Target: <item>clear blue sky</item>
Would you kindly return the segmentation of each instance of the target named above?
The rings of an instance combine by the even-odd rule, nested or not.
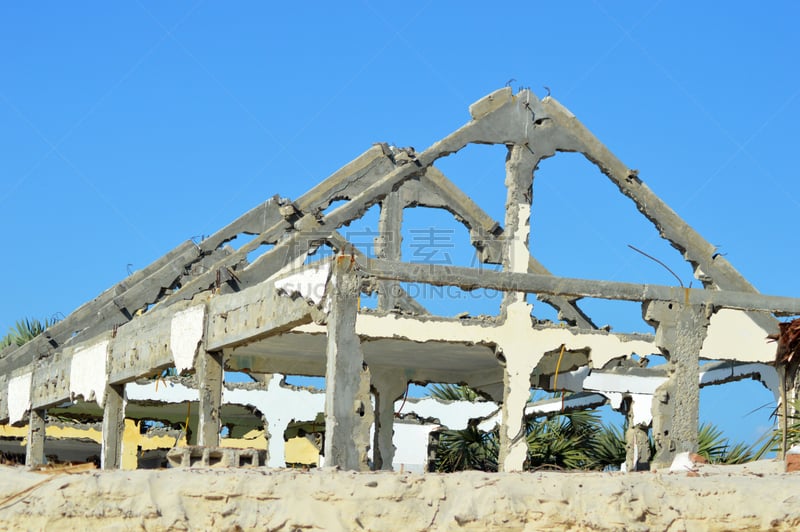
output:
[[[761,8],[749,1],[707,5],[690,2],[588,2],[485,3],[481,2],[230,3],[182,2],[78,3],[2,3],[0,9],[0,234],[2,242],[0,332],[22,316],[65,315],[126,276],[128,264],[139,270],[191,236],[211,233],[273,194],[295,198],[379,140],[423,149],[469,120],[467,105],[510,80],[543,96],[545,85],[658,194],[723,253],[763,293],[800,297],[796,214],[800,205],[800,187],[793,158],[800,115],[798,3],[780,1]],[[691,274],[680,258],[594,168],[572,155],[543,162],[535,186],[532,251],[554,274],[674,285],[670,274],[626,248],[630,243],[660,257],[689,282]],[[440,167],[494,216],[502,218],[504,149],[477,147],[442,161]],[[754,385],[730,397],[703,399],[704,418],[720,418],[731,436],[746,439],[767,419],[740,416],[769,398]],[[639,309],[599,307],[601,321],[628,328]],[[439,223],[436,215],[409,217],[421,227]],[[723,413],[722,404],[736,404],[735,412]]]

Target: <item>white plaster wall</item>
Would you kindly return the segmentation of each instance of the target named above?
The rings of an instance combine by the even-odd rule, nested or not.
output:
[[[32,373],[29,372],[24,374],[10,379],[8,385],[8,402],[9,422],[12,424],[22,420],[25,416],[26,412],[30,410],[31,404],[31,389]]]
[[[324,411],[325,393],[313,393],[307,390],[295,390],[280,385],[283,376],[275,373],[271,379],[266,390],[223,389],[223,402],[227,404],[236,404],[255,407],[264,415],[268,423],[269,437],[269,448],[268,467],[285,467],[285,444],[283,435],[290,422],[316,419],[317,413]]]
[[[331,264],[329,261],[322,261],[314,266],[306,268],[298,272],[275,281],[275,287],[279,293],[284,293],[290,296],[297,294],[308,302],[318,305],[324,297],[327,283],[330,276]]]
[[[542,352],[553,350],[565,344],[567,349],[582,349],[587,347],[591,349],[591,359],[595,367],[601,367],[614,358],[636,354],[643,356],[659,352],[652,342],[638,340],[626,341],[614,335],[579,333],[567,328],[556,328],[539,330],[531,329],[530,310],[522,316],[509,316],[505,323],[499,326],[484,326],[476,323],[419,319],[413,317],[396,315],[384,317],[367,314],[358,314],[356,330],[359,335],[374,338],[403,338],[420,342],[435,340],[459,343],[496,344],[501,346],[515,343],[527,347],[528,352],[534,347]],[[325,332],[318,326],[313,324],[295,328],[296,331],[313,332]]]
[[[739,376],[743,378],[752,375],[758,375],[758,380],[768,388],[774,396],[777,403],[780,398],[780,379],[777,371],[774,366],[760,363],[753,363],[730,367],[725,367],[707,371],[703,371],[701,366],[700,381],[701,384],[711,384],[723,381],[732,377]]]
[[[393,443],[396,448],[392,464],[394,471],[404,471],[418,473],[425,473],[428,456],[428,438],[431,431],[437,429],[440,425],[429,424],[423,425],[400,423],[394,423]]]
[[[654,394],[656,389],[667,380],[666,376],[662,377],[653,377],[630,375],[617,375],[609,373],[603,373],[599,371],[593,371],[584,381],[584,388],[589,391],[606,392],[617,392],[629,394]]]
[[[125,394],[128,401],[160,401],[166,403],[172,403],[195,402],[199,401],[199,394],[198,390],[184,386],[183,384],[162,381],[158,382],[154,381],[146,384],[130,383],[125,386]]]
[[[510,248],[511,254],[509,258],[510,264],[510,270],[514,272],[526,273],[528,272],[530,257],[530,251],[528,247],[528,241],[530,228],[529,225],[531,209],[531,205],[527,203],[517,203],[518,227],[514,234],[513,242]]]
[[[701,349],[700,357],[710,359],[726,359],[747,362],[772,362],[775,358],[777,344],[773,342],[768,342],[766,337],[770,333],[757,325],[745,312],[731,309],[721,309],[711,317],[706,338]]]
[[[417,400],[409,400],[403,405],[402,414],[408,414],[413,413],[422,418],[429,418],[438,419],[441,424],[450,429],[455,430],[466,428],[470,419],[485,417],[497,410],[498,406],[491,402],[475,402],[463,401],[443,402],[433,398],[425,398]],[[403,401],[397,401],[395,405],[395,412],[399,411]]]
[[[73,354],[70,367],[70,393],[73,400],[80,395],[87,402],[94,399],[101,408],[103,404],[105,395],[105,388],[107,380],[106,364],[109,342],[108,340],[90,346],[76,350]]]
[[[193,368],[195,355],[202,340],[205,323],[205,305],[198,305],[177,313],[173,317],[171,322],[170,347],[177,371],[179,372]]]

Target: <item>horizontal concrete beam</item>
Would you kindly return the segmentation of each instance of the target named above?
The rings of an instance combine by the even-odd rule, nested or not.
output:
[[[290,297],[295,294],[281,295],[275,285],[281,280],[264,282],[236,293],[215,297],[209,302],[209,314],[206,332],[206,350],[213,352],[258,340],[290,330],[297,326],[312,322],[312,305],[302,297]],[[324,295],[324,284],[320,295]]]
[[[672,301],[690,305],[711,305],[715,307],[754,311],[764,311],[783,316],[800,315],[800,299],[780,296],[772,296],[749,292],[694,289],[656,285],[580,279],[525,273],[501,272],[453,266],[403,263],[378,259],[358,260],[360,270],[367,275],[382,279],[438,285],[456,286],[466,290],[482,288],[507,292],[514,291],[539,294],[633,301]]]

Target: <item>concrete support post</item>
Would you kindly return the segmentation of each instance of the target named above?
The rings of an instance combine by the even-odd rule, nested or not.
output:
[[[392,260],[400,260],[402,237],[401,230],[403,215],[403,207],[401,194],[398,190],[388,194],[381,203],[381,208],[378,227],[379,235],[375,240],[375,253],[377,258]],[[380,281],[378,293],[378,309],[384,311],[395,309],[400,286],[397,281]]]
[[[36,467],[46,463],[45,452],[44,448],[46,436],[46,411],[42,409],[31,409],[29,417],[28,436],[25,462],[27,467]]]
[[[532,370],[527,358],[517,356],[504,350],[504,354],[509,357],[506,363],[504,375],[504,389],[502,409],[502,419],[500,430],[498,465],[499,470],[505,472],[519,471],[523,470],[525,460],[527,456],[527,443],[525,431],[525,419],[524,410],[530,398],[530,374]]]
[[[217,447],[220,443],[221,417],[220,413],[222,400],[223,372],[223,354],[200,351],[197,361],[197,374],[199,389],[199,410],[198,445],[203,446]]]
[[[360,279],[354,271],[349,257],[340,256],[336,258],[333,275],[328,286],[328,295],[331,299],[331,310],[328,316],[327,328],[325,422],[326,433],[325,448],[325,466],[336,466],[348,470],[368,470],[369,433],[373,418],[370,396],[370,376],[361,351],[360,340],[354,329],[358,312],[358,297],[360,290]]]
[[[514,146],[509,149],[506,161],[506,177],[507,197],[505,209],[505,219],[503,265],[504,272],[528,273],[530,258],[529,242],[532,195],[533,173],[537,159],[526,146]],[[525,294],[521,292],[506,292],[504,300],[504,307],[515,302],[525,300]]]
[[[122,465],[122,451],[125,422],[125,414],[124,385],[106,385],[102,430],[101,465],[102,469],[119,469]]]
[[[503,471],[518,471],[523,469],[527,453],[527,444],[525,433],[524,409],[530,397],[530,374],[543,354],[536,354],[526,339],[526,332],[532,328],[531,316],[532,306],[526,302],[526,294],[522,292],[507,292],[500,312],[504,320],[503,327],[508,341],[499,346],[499,357],[504,365],[503,420],[500,428],[499,469]],[[506,174],[507,198],[506,202],[503,263],[504,271],[510,272],[527,273],[530,260],[529,241],[533,175],[537,159],[526,146],[512,146],[506,160]]]
[[[626,451],[626,466],[627,472],[649,470],[650,462],[652,458],[648,433],[648,425],[639,421],[634,414],[635,410],[633,403],[636,399],[628,399],[628,404],[626,413],[627,421],[627,429],[625,433]]]
[[[696,452],[699,426],[699,353],[706,335],[711,313],[705,305],[690,306],[672,302],[652,301],[644,305],[644,319],[656,327],[655,343],[668,359],[668,380],[657,389],[652,404],[653,424],[653,435],[656,451],[653,461],[654,468],[668,467],[678,452]]]
[[[375,392],[375,427],[373,445],[373,470],[393,470],[392,466],[395,449],[393,442],[394,407],[395,401],[403,395],[407,386],[407,380],[396,371],[385,370],[378,372],[372,371],[372,385]]]

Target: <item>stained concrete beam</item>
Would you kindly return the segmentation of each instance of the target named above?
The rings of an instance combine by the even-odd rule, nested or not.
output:
[[[288,201],[282,201],[278,196],[274,196],[249,211],[209,237],[200,242],[199,246],[203,253],[210,253],[217,249],[225,243],[236,238],[239,234],[260,235],[276,225],[282,225],[286,222],[280,208]]]
[[[503,229],[470,198],[437,169],[431,165],[421,177],[419,183],[430,194],[419,194],[418,204],[433,207],[443,208],[449,211],[470,230],[472,243],[481,255],[481,261],[485,263],[501,264],[503,252],[502,243],[505,236]],[[570,324],[585,328],[597,328],[590,318],[578,307],[576,299],[569,299],[556,296],[539,295],[538,299],[555,308],[559,313],[559,318]],[[529,273],[552,274],[538,260],[530,256],[528,269]],[[400,190],[402,191],[415,182],[409,182]]]
[[[113,384],[123,384],[141,377],[149,376],[171,366],[177,366],[179,371],[190,368],[203,339],[205,319],[205,301],[199,301],[182,303],[145,314],[118,329],[115,337],[111,343],[108,364],[108,383]]]
[[[31,396],[31,403],[33,408],[46,408],[70,399],[70,371],[72,359],[71,355],[63,352],[58,352],[54,356],[37,361],[33,366]],[[0,412],[0,420],[3,417]]]
[[[278,334],[312,321],[312,305],[301,296],[297,298],[297,294],[280,295],[278,288],[281,284],[281,278],[264,282],[236,293],[216,297],[210,300],[206,336],[206,350],[211,351],[218,351]],[[323,297],[328,273],[324,272],[322,288],[307,283],[313,283],[313,267],[291,275],[298,276],[299,289],[308,288]],[[308,280],[301,279],[304,272],[309,274]]]
[[[295,217],[301,220],[304,214],[310,214],[312,219],[337,199],[350,198],[361,193],[370,182],[390,171],[395,166],[382,145],[377,145],[335,173],[294,202],[274,200],[254,209],[205,241],[201,245],[204,250],[212,249],[235,236],[239,232],[250,233],[259,230],[258,236],[231,254],[214,263],[210,270],[183,286],[179,292],[165,300],[163,304],[168,305],[180,300],[190,299],[200,292],[208,289],[215,283],[217,274],[222,268],[235,269],[237,265],[246,261],[248,255],[263,245],[275,245],[251,265],[236,273],[244,288],[261,281],[288,265],[308,251],[310,245],[302,239],[308,236],[310,221],[297,223],[278,216],[283,204],[293,205],[297,210]],[[293,233],[289,241],[281,240],[287,232]],[[316,231],[324,235],[325,228]],[[304,230],[306,235],[296,235]]]
[[[426,315],[430,314],[427,309],[413,298],[399,285],[395,285],[394,303],[396,307],[404,311],[419,315]],[[351,254],[359,260],[367,259],[366,255],[348,241],[338,232],[333,232],[327,240],[336,252],[343,253],[348,249],[347,254]]]
[[[545,275],[509,272],[498,272],[451,266],[400,263],[375,259],[369,259],[358,265],[362,272],[380,279],[390,279],[399,281],[454,286],[467,290],[479,288],[489,288],[501,291],[519,291],[531,293],[644,302],[654,300],[680,302],[691,305],[709,304],[715,307],[769,312],[782,316],[800,315],[800,299],[780,296],[763,295],[758,293],[721,290],[692,289],[658,285],[568,278]]]
[[[374,179],[391,171],[395,166],[388,148],[385,144],[376,144],[360,156],[337,171],[298,199],[295,203],[302,212],[317,213],[326,209],[336,200],[345,199],[351,199],[361,193]]]
[[[566,151],[580,152],[600,169],[619,189],[624,195],[632,199],[640,212],[656,227],[662,237],[669,241],[695,269],[695,273],[705,286],[744,292],[756,292],[755,288],[722,256],[716,253],[716,248],[683,220],[638,177],[638,171],[629,169],[570,112],[554,99],[546,98],[541,101],[541,107],[547,119],[537,131],[531,130],[527,140],[534,149],[541,148],[538,143],[546,135],[546,140],[541,143],[547,145],[545,152]],[[777,322],[765,314],[751,314],[752,318],[761,326],[771,331],[777,331]]]
[[[51,356],[59,346],[93,336],[99,330],[109,330],[117,324],[127,322],[135,311],[146,304],[156,301],[162,289],[171,286],[183,273],[185,267],[199,256],[199,252],[193,242],[185,242],[144,269],[136,272],[121,282],[105,291],[96,298],[78,308],[64,319],[51,326],[42,334],[17,349],[6,352],[4,357],[0,360],[0,373],[9,373],[16,369],[27,365],[40,358]]]

